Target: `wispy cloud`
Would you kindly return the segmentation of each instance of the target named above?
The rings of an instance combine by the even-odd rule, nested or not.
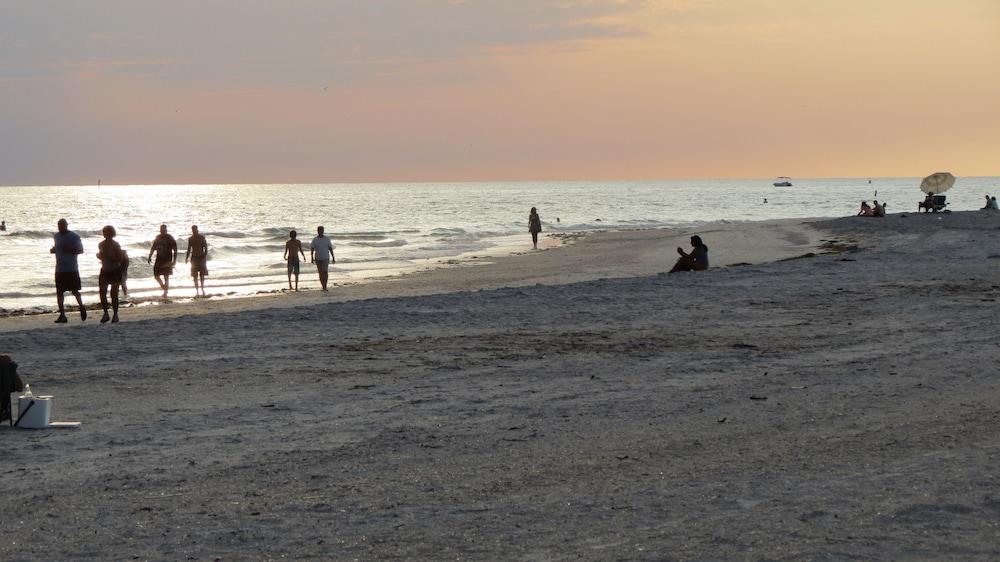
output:
[[[78,3],[36,0],[11,6],[0,25],[4,48],[0,53],[0,72],[23,72],[33,66],[40,72],[56,72],[81,68],[93,71],[119,72],[151,65],[169,65],[173,78],[196,81],[217,79],[301,81],[316,73],[350,70],[355,75],[363,72],[363,62],[372,63],[375,73],[388,64],[408,65],[435,64],[487,57],[497,49],[560,44],[629,36],[637,33],[625,16],[643,8],[647,2],[622,0],[507,0],[500,2],[441,0],[368,0],[361,2],[305,0],[277,3],[257,0],[179,1],[153,4],[100,0]]]

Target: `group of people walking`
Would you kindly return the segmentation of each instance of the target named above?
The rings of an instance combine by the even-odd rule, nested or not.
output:
[[[64,294],[70,292],[78,304],[81,321],[87,320],[87,311],[82,301],[78,258],[84,251],[81,236],[68,229],[68,221],[64,218],[58,221],[50,253],[55,255],[56,263],[55,274],[56,296],[59,315],[55,323],[67,323]],[[128,255],[115,239],[117,233],[113,226],[107,225],[102,230],[103,240],[99,243],[96,258],[102,263],[98,278],[100,301],[103,311],[102,323],[119,321],[119,291],[127,295]],[[167,297],[178,254],[177,240],[168,233],[168,226],[162,223],[158,234],[152,242],[146,261],[153,266],[153,275],[162,292],[163,298]],[[190,263],[196,296],[205,296],[205,278],[208,274],[208,246],[206,238],[199,231],[198,226],[192,225],[184,263]],[[320,225],[310,247],[310,261],[316,264],[323,292],[328,291],[329,265],[336,262],[332,242],[324,233],[324,227]],[[287,263],[289,289],[293,290],[292,275],[295,279],[294,290],[298,291],[300,268],[299,256],[305,259],[304,250],[295,230],[291,230],[285,248],[284,258]]]
[[[310,262],[316,265],[322,291],[328,291],[329,266],[336,263],[334,252],[334,246],[329,238],[325,236],[324,226],[317,226],[317,233],[310,245]],[[286,259],[289,290],[293,290],[292,283],[292,275],[295,279],[294,291],[298,291],[300,268],[299,255],[304,260],[305,256],[301,241],[297,237],[297,233],[294,229],[289,232],[289,240],[286,242],[283,259]]]
[[[100,300],[103,311],[101,323],[119,322],[119,291],[127,295],[127,276],[130,261],[127,253],[115,239],[117,234],[116,229],[110,224],[102,228],[103,240],[99,243],[96,258],[102,263],[98,278]],[[59,315],[55,322],[65,324],[68,320],[65,313],[64,293],[69,292],[74,296],[79,307],[81,322],[87,319],[87,311],[82,302],[78,258],[84,251],[81,236],[68,229],[68,220],[59,219],[50,252],[56,257],[55,285]],[[163,291],[163,296],[167,297],[169,289],[169,280],[177,259],[177,242],[167,231],[167,225],[161,225],[159,235],[153,240],[147,262],[152,264],[155,253],[154,277]],[[207,274],[207,242],[196,226],[192,226],[192,235],[189,239],[185,262],[191,261],[196,294],[205,295],[204,278]]]
[[[167,297],[169,289],[169,279],[177,262],[177,243],[173,236],[168,233],[167,225],[162,224],[158,235],[154,238],[146,262],[153,265],[153,274],[155,279],[163,292],[163,297]],[[188,240],[188,246],[185,258],[185,263],[191,263],[191,274],[197,296],[205,296],[204,280],[208,273],[207,266],[208,248],[206,239],[199,231],[197,225],[191,227],[192,234]],[[155,253],[155,262],[152,260]]]
[[[128,293],[127,284],[129,256],[115,239],[117,233],[113,226],[109,225],[102,229],[103,240],[99,243],[96,257],[101,263],[99,278],[100,303],[104,312],[101,322],[117,323],[119,319],[119,292]],[[59,316],[55,323],[66,323],[64,293],[71,292],[79,307],[81,322],[87,319],[87,311],[82,302],[78,258],[84,251],[81,237],[68,229],[67,219],[59,219],[50,252],[56,257],[55,284]],[[168,231],[167,224],[161,224],[158,235],[153,239],[146,261],[153,266],[153,276],[162,291],[162,297],[167,298],[178,255],[177,240]],[[208,275],[208,242],[195,224],[188,239],[185,263],[190,263],[196,296],[206,296],[205,279]],[[325,234],[324,226],[317,226],[317,234],[310,243],[310,262],[315,264],[323,292],[328,290],[329,266],[336,263],[333,243]],[[300,262],[306,259],[304,247],[295,230],[290,230],[284,249],[289,290],[299,291]],[[690,254],[678,247],[680,257],[672,271],[704,270],[708,267],[707,248],[696,235],[691,240],[693,250]],[[538,236],[542,229],[541,221],[536,208],[532,207],[529,212],[528,227],[534,249],[538,249]]]

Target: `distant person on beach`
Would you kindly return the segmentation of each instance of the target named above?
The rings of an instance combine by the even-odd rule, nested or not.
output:
[[[980,210],[985,210],[990,209],[990,205],[991,199],[989,195],[985,195],[985,199],[986,201],[984,207]]]
[[[196,295],[206,296],[204,286],[204,279],[208,275],[207,264],[207,242],[204,236],[200,234],[197,225],[192,225],[191,230],[192,234],[188,241],[188,246],[185,258],[185,264],[190,260],[191,268],[191,273],[196,291]],[[200,294],[199,291],[199,279],[200,281]]]
[[[876,200],[873,200],[874,205],[872,209],[872,216],[877,217],[885,217],[885,207]]]
[[[327,290],[329,264],[336,264],[332,241],[324,235],[324,226],[317,226],[317,236],[313,239],[311,244],[310,261],[316,265],[323,292]]]
[[[920,208],[924,208],[924,212],[929,212],[933,207],[933,201],[934,193],[928,193],[922,203],[918,204],[918,213]]]
[[[294,229],[289,232],[289,239],[286,243],[283,259],[287,260],[287,270],[289,290],[292,290],[292,276],[294,273],[295,279],[294,289],[297,293],[300,271],[300,264],[299,255],[302,255],[302,261],[306,260],[302,246],[301,241],[297,239],[297,233]]]
[[[695,235],[690,238],[690,242],[693,249],[690,253],[685,252],[682,248],[678,247],[677,252],[681,256],[670,271],[672,273],[682,271],[700,271],[708,269],[709,265],[708,254],[708,249],[699,236]]]
[[[53,247],[49,250],[56,257],[55,281],[59,314],[54,323],[66,323],[67,319],[65,313],[63,293],[68,291],[72,293],[79,306],[81,321],[87,320],[87,313],[80,294],[81,284],[77,256],[84,252],[81,237],[68,229],[68,221],[62,217],[57,224],[58,231],[53,237]]]
[[[5,221],[0,221],[0,231],[6,231],[6,226]]]
[[[152,257],[155,252],[156,258],[153,269],[154,277],[163,291],[163,297],[167,297],[169,288],[169,278],[172,273],[177,257],[177,246],[176,241],[172,236],[167,233],[167,225],[161,223],[160,230],[160,234],[156,236],[151,246],[149,254],[147,257],[147,263],[152,263]]]
[[[862,201],[860,209],[856,216],[863,216],[868,217],[873,216],[873,210],[866,201]]]
[[[532,237],[533,244],[533,248],[537,250],[538,234],[542,231],[540,218],[535,207],[531,207],[528,218],[529,226],[529,231]]]
[[[114,240],[117,232],[113,226],[109,225],[102,228],[104,239],[99,245],[99,251],[96,256],[101,262],[101,269],[99,275],[100,300],[104,313],[100,323],[112,322],[116,324],[119,320],[118,312],[119,304],[119,291],[122,281],[123,273],[127,259],[118,242]],[[107,296],[109,284],[111,288],[111,303],[114,315],[109,317]]]

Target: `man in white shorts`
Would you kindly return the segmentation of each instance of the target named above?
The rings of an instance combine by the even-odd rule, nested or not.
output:
[[[310,261],[316,264],[323,291],[327,291],[328,275],[329,265],[336,262],[334,254],[332,241],[324,235],[324,226],[317,226],[317,235],[312,241],[310,247]]]

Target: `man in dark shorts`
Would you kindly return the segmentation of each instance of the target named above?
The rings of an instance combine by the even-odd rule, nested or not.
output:
[[[304,262],[305,257],[301,242],[297,238],[297,233],[294,229],[289,232],[289,239],[286,243],[284,257],[287,261],[287,269],[289,290],[292,290],[292,276],[294,273],[295,279],[294,291],[298,291],[298,284],[300,272],[300,267],[299,254]]]
[[[53,247],[49,250],[56,258],[55,281],[59,316],[54,323],[66,323],[63,292],[68,291],[72,293],[80,308],[81,321],[86,320],[87,314],[80,295],[81,283],[77,256],[84,252],[81,237],[68,229],[68,222],[63,218],[57,222],[58,231],[53,237]]]
[[[190,258],[191,272],[197,295],[205,296],[204,279],[208,274],[207,265],[207,242],[204,236],[200,234],[196,225],[191,226],[192,234],[188,241],[188,246],[185,259],[186,264]],[[200,294],[199,291],[199,278],[200,280]]]
[[[156,258],[153,269],[154,277],[163,291],[163,297],[167,297],[169,288],[169,277],[173,272],[173,268],[176,262],[177,256],[177,245],[175,239],[167,233],[167,225],[163,224],[160,227],[160,234],[153,240],[147,260],[147,263],[152,263],[152,257],[155,252]]]

